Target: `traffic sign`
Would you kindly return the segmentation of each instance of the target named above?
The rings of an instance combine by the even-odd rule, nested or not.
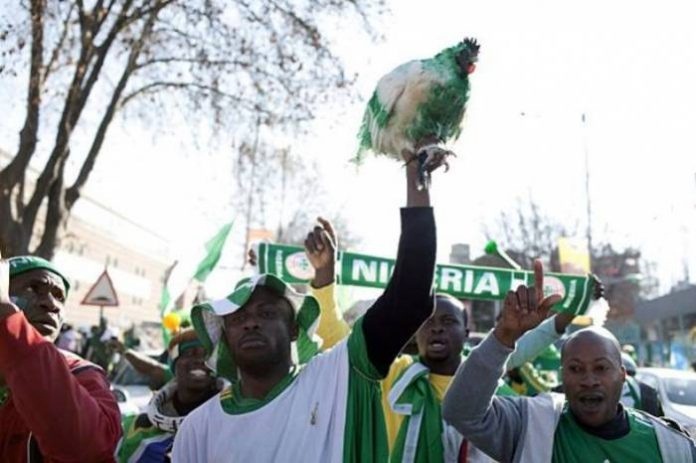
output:
[[[107,306],[114,307],[119,306],[118,297],[111,279],[108,274],[107,270],[104,271],[87,293],[81,303],[83,305],[101,306],[102,307]]]

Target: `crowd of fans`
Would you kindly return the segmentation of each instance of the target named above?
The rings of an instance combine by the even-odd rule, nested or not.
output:
[[[330,222],[322,219],[308,234],[304,246],[314,272],[309,294],[300,294],[275,275],[258,274],[237,283],[227,297],[198,304],[191,311],[192,325],[176,332],[159,361],[140,353],[134,335],[120,336],[102,324],[83,334],[63,322],[70,280],[50,262],[34,256],[12,257],[0,269],[0,461],[5,462],[387,462],[695,462],[696,445],[676,421],[664,419],[655,390],[635,380],[635,363],[609,331],[597,326],[568,332],[574,316],[550,311],[562,296],[544,293],[543,266],[536,261],[533,284],[508,292],[494,328],[473,350],[466,349],[470,320],[460,300],[433,291],[437,232],[428,190],[418,188],[416,166],[406,166],[407,203],[400,212],[401,230],[395,267],[389,284],[364,315],[349,327],[336,300],[336,235]],[[108,380],[117,356],[149,379],[154,394],[145,412],[122,416]],[[409,355],[402,350],[413,338],[416,351]]]

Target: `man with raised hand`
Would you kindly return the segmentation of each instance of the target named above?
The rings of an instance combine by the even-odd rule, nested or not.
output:
[[[401,348],[433,311],[433,283],[436,247],[435,224],[428,191],[416,189],[417,163],[407,165],[407,207],[401,210],[401,232],[395,268],[387,288],[355,326],[351,334],[328,352],[314,356],[319,347],[314,338],[320,309],[314,297],[296,294],[289,286],[273,275],[261,275],[241,282],[228,298],[193,307],[192,320],[219,373],[236,376],[232,386],[193,412],[184,421],[174,443],[174,461],[187,463],[220,461],[233,462],[384,462],[389,457],[378,383],[384,378]],[[293,359],[293,346],[298,360]]]
[[[696,461],[696,448],[689,437],[651,415],[623,407],[619,400],[626,373],[621,363],[620,348],[616,338],[604,328],[588,328],[575,332],[566,340],[561,353],[562,373],[565,395],[544,393],[532,398],[494,396],[498,379],[503,375],[506,362],[521,336],[544,320],[550,307],[560,299],[559,295],[543,296],[543,268],[538,260],[535,264],[535,287],[520,286],[516,291],[510,291],[505,298],[503,312],[492,333],[473,350],[467,360],[459,369],[443,403],[443,416],[467,439],[491,457],[500,462],[649,462],[679,463]]]
[[[381,381],[382,403],[386,422],[391,461],[395,463],[407,462],[432,463],[468,461],[472,463],[490,461],[485,455],[465,442],[456,430],[443,421],[441,411],[442,401],[457,369],[464,359],[462,352],[469,328],[468,314],[460,301],[446,294],[436,294],[435,313],[418,329],[415,337],[418,350],[418,356],[400,355],[393,362],[386,378]],[[330,221],[318,217],[318,223],[305,239],[306,255],[315,272],[311,285],[313,294],[320,303],[321,317],[317,333],[324,341],[323,348],[329,349],[350,333],[350,327],[342,318],[335,296],[336,291],[335,278],[337,236]],[[558,314],[549,318],[521,339],[515,352],[508,362],[508,368],[518,367],[531,360],[550,344],[558,339],[572,320],[573,314]],[[497,394],[514,393],[501,380]]]
[[[113,454],[121,433],[119,408],[102,369],[72,353],[60,350],[53,344],[62,326],[69,285],[67,280],[53,264],[39,257],[21,256],[0,262],[0,462],[100,462],[113,461]]]

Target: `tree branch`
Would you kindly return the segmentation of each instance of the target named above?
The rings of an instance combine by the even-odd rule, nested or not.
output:
[[[251,109],[256,110],[267,115],[273,115],[270,111],[264,110],[255,103],[241,98],[239,96],[224,92],[213,86],[196,82],[159,81],[155,81],[148,84],[126,95],[121,102],[120,107],[124,107],[131,101],[137,97],[146,94],[152,94],[165,89],[184,90],[189,90],[193,89],[202,91],[229,99],[236,103],[245,105],[247,109]]]
[[[322,49],[321,41],[322,37],[320,32],[315,26],[310,24],[292,11],[285,7],[279,5],[277,1],[271,0],[266,0],[278,11],[287,17],[294,23],[306,32],[311,40],[312,46],[316,49]]]
[[[60,36],[58,41],[52,52],[49,60],[44,69],[44,72],[41,81],[43,85],[54,70],[55,71],[54,65],[56,62],[59,56],[68,34],[68,32],[70,29],[70,18],[75,5],[72,3],[63,22],[63,29]]]
[[[136,69],[141,69],[151,65],[160,64],[182,63],[197,64],[202,64],[216,66],[237,66],[247,68],[251,66],[251,63],[233,59],[226,59],[214,60],[180,57],[164,57],[160,58],[153,58],[142,62],[136,65]]]
[[[177,0],[160,0],[159,2],[155,2],[155,5],[149,8],[142,7],[134,10],[132,14],[125,18],[123,26],[124,27],[142,18],[150,15],[154,13],[156,16],[160,11]]]
[[[260,68],[253,66],[250,62],[233,59],[206,59],[179,57],[164,57],[160,58],[155,58],[142,62],[136,66],[136,71],[153,65],[178,63],[187,64],[198,64],[204,66],[228,67],[242,68],[253,78],[257,76],[262,76],[271,79],[283,87],[288,94],[292,95],[293,91],[288,84],[287,80],[287,76],[277,75]]]
[[[84,47],[87,42],[87,37],[88,19],[86,14],[83,0],[76,0],[76,4],[78,9],[78,16],[80,27],[80,32],[81,42]]]
[[[132,4],[132,0],[126,0],[118,16],[103,43],[95,47],[96,49],[96,60],[91,66],[89,73],[85,82],[80,89],[80,94],[77,105],[78,110],[74,113],[75,119],[71,125],[74,126],[91,93],[93,87],[98,79],[111,46],[115,40],[122,28],[122,23],[125,21],[127,13]],[[93,37],[96,37],[98,31],[93,31]]]
[[[30,6],[32,37],[32,42],[30,58],[30,69],[28,86],[27,109],[24,124],[20,132],[18,152],[14,158],[0,173],[1,195],[10,194],[11,189],[16,185],[22,173],[26,168],[35,151],[40,120],[41,90],[41,70],[43,63],[43,47],[45,0],[32,0]],[[5,206],[0,204],[0,208]]]
[[[153,9],[151,14],[143,28],[138,40],[132,47],[126,64],[117,85],[112,93],[111,99],[105,111],[94,138],[87,156],[81,167],[80,171],[76,180],[65,192],[65,206],[68,212],[71,210],[80,195],[80,192],[87,180],[94,166],[97,157],[101,149],[109,126],[118,108],[118,103],[130,77],[135,68],[137,60],[146,40],[151,34],[158,11]]]

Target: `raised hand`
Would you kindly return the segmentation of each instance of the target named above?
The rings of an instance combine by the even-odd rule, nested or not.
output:
[[[604,297],[605,293],[605,287],[602,281],[596,274],[590,273],[589,277],[593,280],[594,286],[593,299],[596,300]]]
[[[499,341],[510,348],[514,347],[515,343],[523,334],[539,325],[547,316],[548,312],[553,305],[559,302],[563,298],[558,294],[553,294],[544,298],[543,285],[543,264],[538,260],[534,261],[534,288],[522,285],[518,287],[516,291],[509,291],[504,301],[502,313],[494,329],[494,334]]]
[[[331,223],[322,217],[318,217],[317,220],[319,224],[308,234],[304,244],[307,257],[315,271],[315,275],[311,283],[313,287],[318,288],[325,286],[335,281],[335,270],[337,246],[337,239],[335,231]]]

